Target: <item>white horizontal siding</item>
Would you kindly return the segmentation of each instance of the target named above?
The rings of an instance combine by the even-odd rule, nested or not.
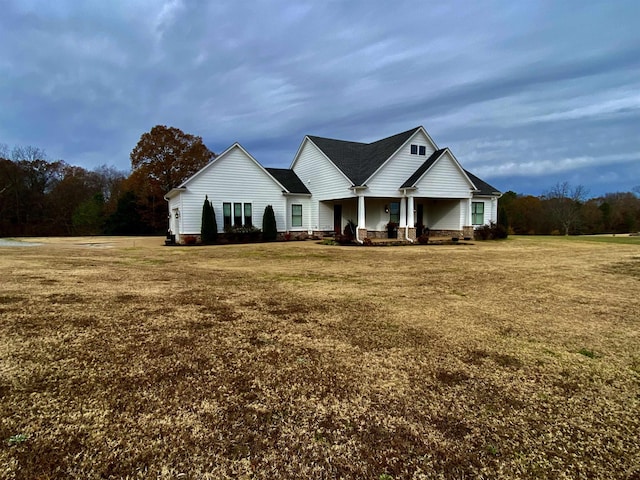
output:
[[[286,196],[287,207],[286,222],[284,229],[288,231],[308,231],[312,230],[311,223],[313,217],[312,216],[311,202],[309,197],[303,196]],[[292,222],[292,205],[296,204],[302,205],[302,226],[298,227],[293,227]]]
[[[474,197],[472,201],[475,202],[480,202],[484,203],[483,225],[487,225],[492,222],[497,223],[498,218],[497,206],[498,202],[496,197],[488,198],[478,197]],[[475,227],[479,227],[481,225],[474,225]]]
[[[431,155],[435,150],[430,140],[419,130],[414,136],[379,169],[367,183],[368,188],[366,192],[367,196],[382,197],[390,197],[397,196],[400,187]],[[411,154],[411,145],[425,146],[426,152],[426,156]]]
[[[467,198],[471,197],[471,187],[465,176],[447,150],[439,159],[427,172],[417,184],[417,190],[415,195],[419,197],[444,198]]]
[[[352,191],[348,188],[352,185],[346,178],[322,153],[311,141],[305,139],[304,143],[298,156],[294,161],[292,168],[311,193],[315,200],[319,201],[342,198],[353,196]]]
[[[429,228],[435,230],[457,230],[461,229],[463,225],[461,219],[463,214],[462,201],[458,200],[440,200],[430,202],[425,205],[425,225]]]
[[[333,220],[334,222],[334,206],[332,202],[312,202],[317,205],[318,211],[318,226],[317,230],[328,231],[332,231],[334,228]]]
[[[235,147],[217,159],[203,171],[185,184],[186,191],[179,194],[181,214],[180,234],[199,234],[201,229],[202,206],[206,195],[213,205],[219,232],[223,231],[224,222],[223,215],[223,203],[252,203],[252,222],[255,227],[262,228],[262,219],[266,205],[273,205],[276,221],[279,230],[284,230],[286,222],[286,200],[282,193],[280,186],[272,179],[250,158],[239,148]]]

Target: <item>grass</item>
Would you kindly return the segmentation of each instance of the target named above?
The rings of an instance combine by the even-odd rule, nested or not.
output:
[[[539,236],[531,237],[521,236],[516,238],[534,238],[537,242],[547,240],[554,241],[584,242],[607,243],[618,244],[635,245],[640,246],[640,236],[618,235],[609,234],[605,235],[593,235],[559,236]]]
[[[637,478],[640,473],[640,408],[638,248],[634,245],[524,238],[466,246],[350,248],[303,242],[212,247],[162,248],[162,239],[37,239],[43,247],[0,249],[0,478],[216,478],[417,478]]]

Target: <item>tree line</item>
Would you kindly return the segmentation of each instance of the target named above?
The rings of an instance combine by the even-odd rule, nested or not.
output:
[[[10,148],[0,143],[0,237],[18,236],[97,235],[127,235],[164,234],[167,229],[167,208],[164,196],[170,189],[178,185],[213,159],[216,155],[207,149],[200,137],[187,134],[176,128],[159,125],[143,135],[130,154],[132,168],[130,174],[105,165],[90,170],[68,164],[62,160],[49,160],[42,149],[30,146]]]
[[[505,192],[499,200],[499,222],[508,227],[511,233],[527,235],[570,235],[638,232],[640,228],[640,187],[635,187],[633,192],[623,192],[607,193],[601,196],[587,198],[587,193],[583,186],[572,186],[567,182],[560,182],[540,196],[520,195],[512,191]]]
[[[49,160],[43,150],[30,146],[12,148],[0,143],[0,236],[97,235],[101,234],[124,235],[165,234],[167,229],[167,209],[164,195],[214,159],[216,155],[205,146],[200,137],[185,133],[176,128],[158,125],[142,135],[130,154],[131,172],[127,173],[106,165],[91,170],[67,164],[64,160]],[[582,234],[634,232],[640,230],[640,186],[632,192],[608,193],[602,196],[587,199],[587,191],[581,186],[572,186],[566,182],[557,184],[540,196],[521,195],[509,190],[499,199],[499,223],[515,234]]]

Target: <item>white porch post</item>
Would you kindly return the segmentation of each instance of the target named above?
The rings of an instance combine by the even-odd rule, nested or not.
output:
[[[471,226],[472,224],[472,198],[469,198],[468,200],[467,211],[468,209],[467,216],[467,220],[466,224],[467,226]]]
[[[415,228],[414,206],[414,199],[413,195],[409,195],[407,199],[408,203],[408,215],[407,226],[411,228]]]
[[[365,198],[362,192],[358,192],[358,211],[357,213],[358,219],[356,231],[356,241],[362,245],[364,239],[367,238],[366,220],[365,203]]]
[[[406,197],[402,196],[400,200],[400,217],[399,228],[405,228],[407,225],[407,220]]]

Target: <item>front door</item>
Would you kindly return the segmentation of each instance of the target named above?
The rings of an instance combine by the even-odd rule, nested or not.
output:
[[[342,233],[342,205],[340,204],[334,204],[334,231],[337,235]]]
[[[418,204],[417,204],[415,224],[416,226],[416,236],[419,237],[424,231],[424,206],[422,203]]]

